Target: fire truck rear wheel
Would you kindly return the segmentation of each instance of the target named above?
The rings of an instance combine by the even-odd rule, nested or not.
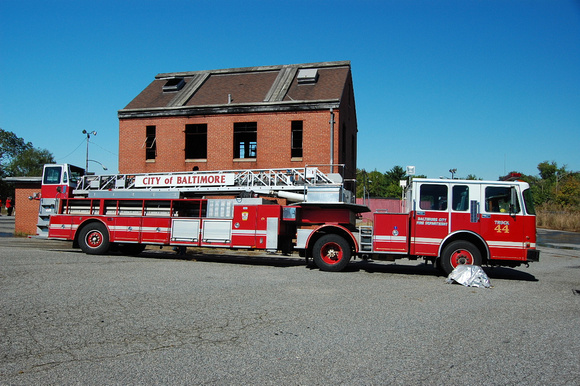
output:
[[[96,255],[105,253],[108,251],[110,244],[108,231],[104,224],[100,223],[90,223],[83,227],[79,236],[79,245],[83,252]]]
[[[341,236],[333,234],[328,234],[323,236],[315,242],[313,249],[313,260],[320,270],[337,272],[343,270],[348,264],[351,258],[351,249],[349,243]]]
[[[458,265],[466,264],[467,265],[481,265],[482,262],[481,253],[477,247],[471,243],[466,241],[454,241],[444,248],[441,258],[441,265],[446,274],[450,274]]]

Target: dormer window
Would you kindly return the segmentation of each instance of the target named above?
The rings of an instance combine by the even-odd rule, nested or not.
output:
[[[317,82],[319,74],[317,69],[300,69],[297,76],[298,84],[313,84]]]
[[[185,82],[183,78],[169,78],[163,87],[163,92],[167,92],[178,91],[185,85]]]

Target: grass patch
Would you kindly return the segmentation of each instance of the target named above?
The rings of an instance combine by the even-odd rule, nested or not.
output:
[[[577,232],[580,232],[580,210],[576,208],[572,209],[553,205],[546,204],[538,208],[536,217],[537,227],[558,230]]]

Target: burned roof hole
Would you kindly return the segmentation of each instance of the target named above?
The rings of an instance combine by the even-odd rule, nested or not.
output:
[[[163,91],[165,92],[178,91],[184,87],[185,83],[185,82],[184,78],[169,78],[163,87]]]

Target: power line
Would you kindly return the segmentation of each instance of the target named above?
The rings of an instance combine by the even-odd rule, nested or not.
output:
[[[114,153],[107,149],[103,147],[92,141],[90,141],[90,143],[113,155],[118,156],[118,154]]]
[[[79,144],[72,152],[67,155],[63,157],[60,157],[56,159],[57,161],[62,160],[67,158],[75,152],[76,152],[81,145],[83,145],[83,144],[85,140],[83,139]]]

